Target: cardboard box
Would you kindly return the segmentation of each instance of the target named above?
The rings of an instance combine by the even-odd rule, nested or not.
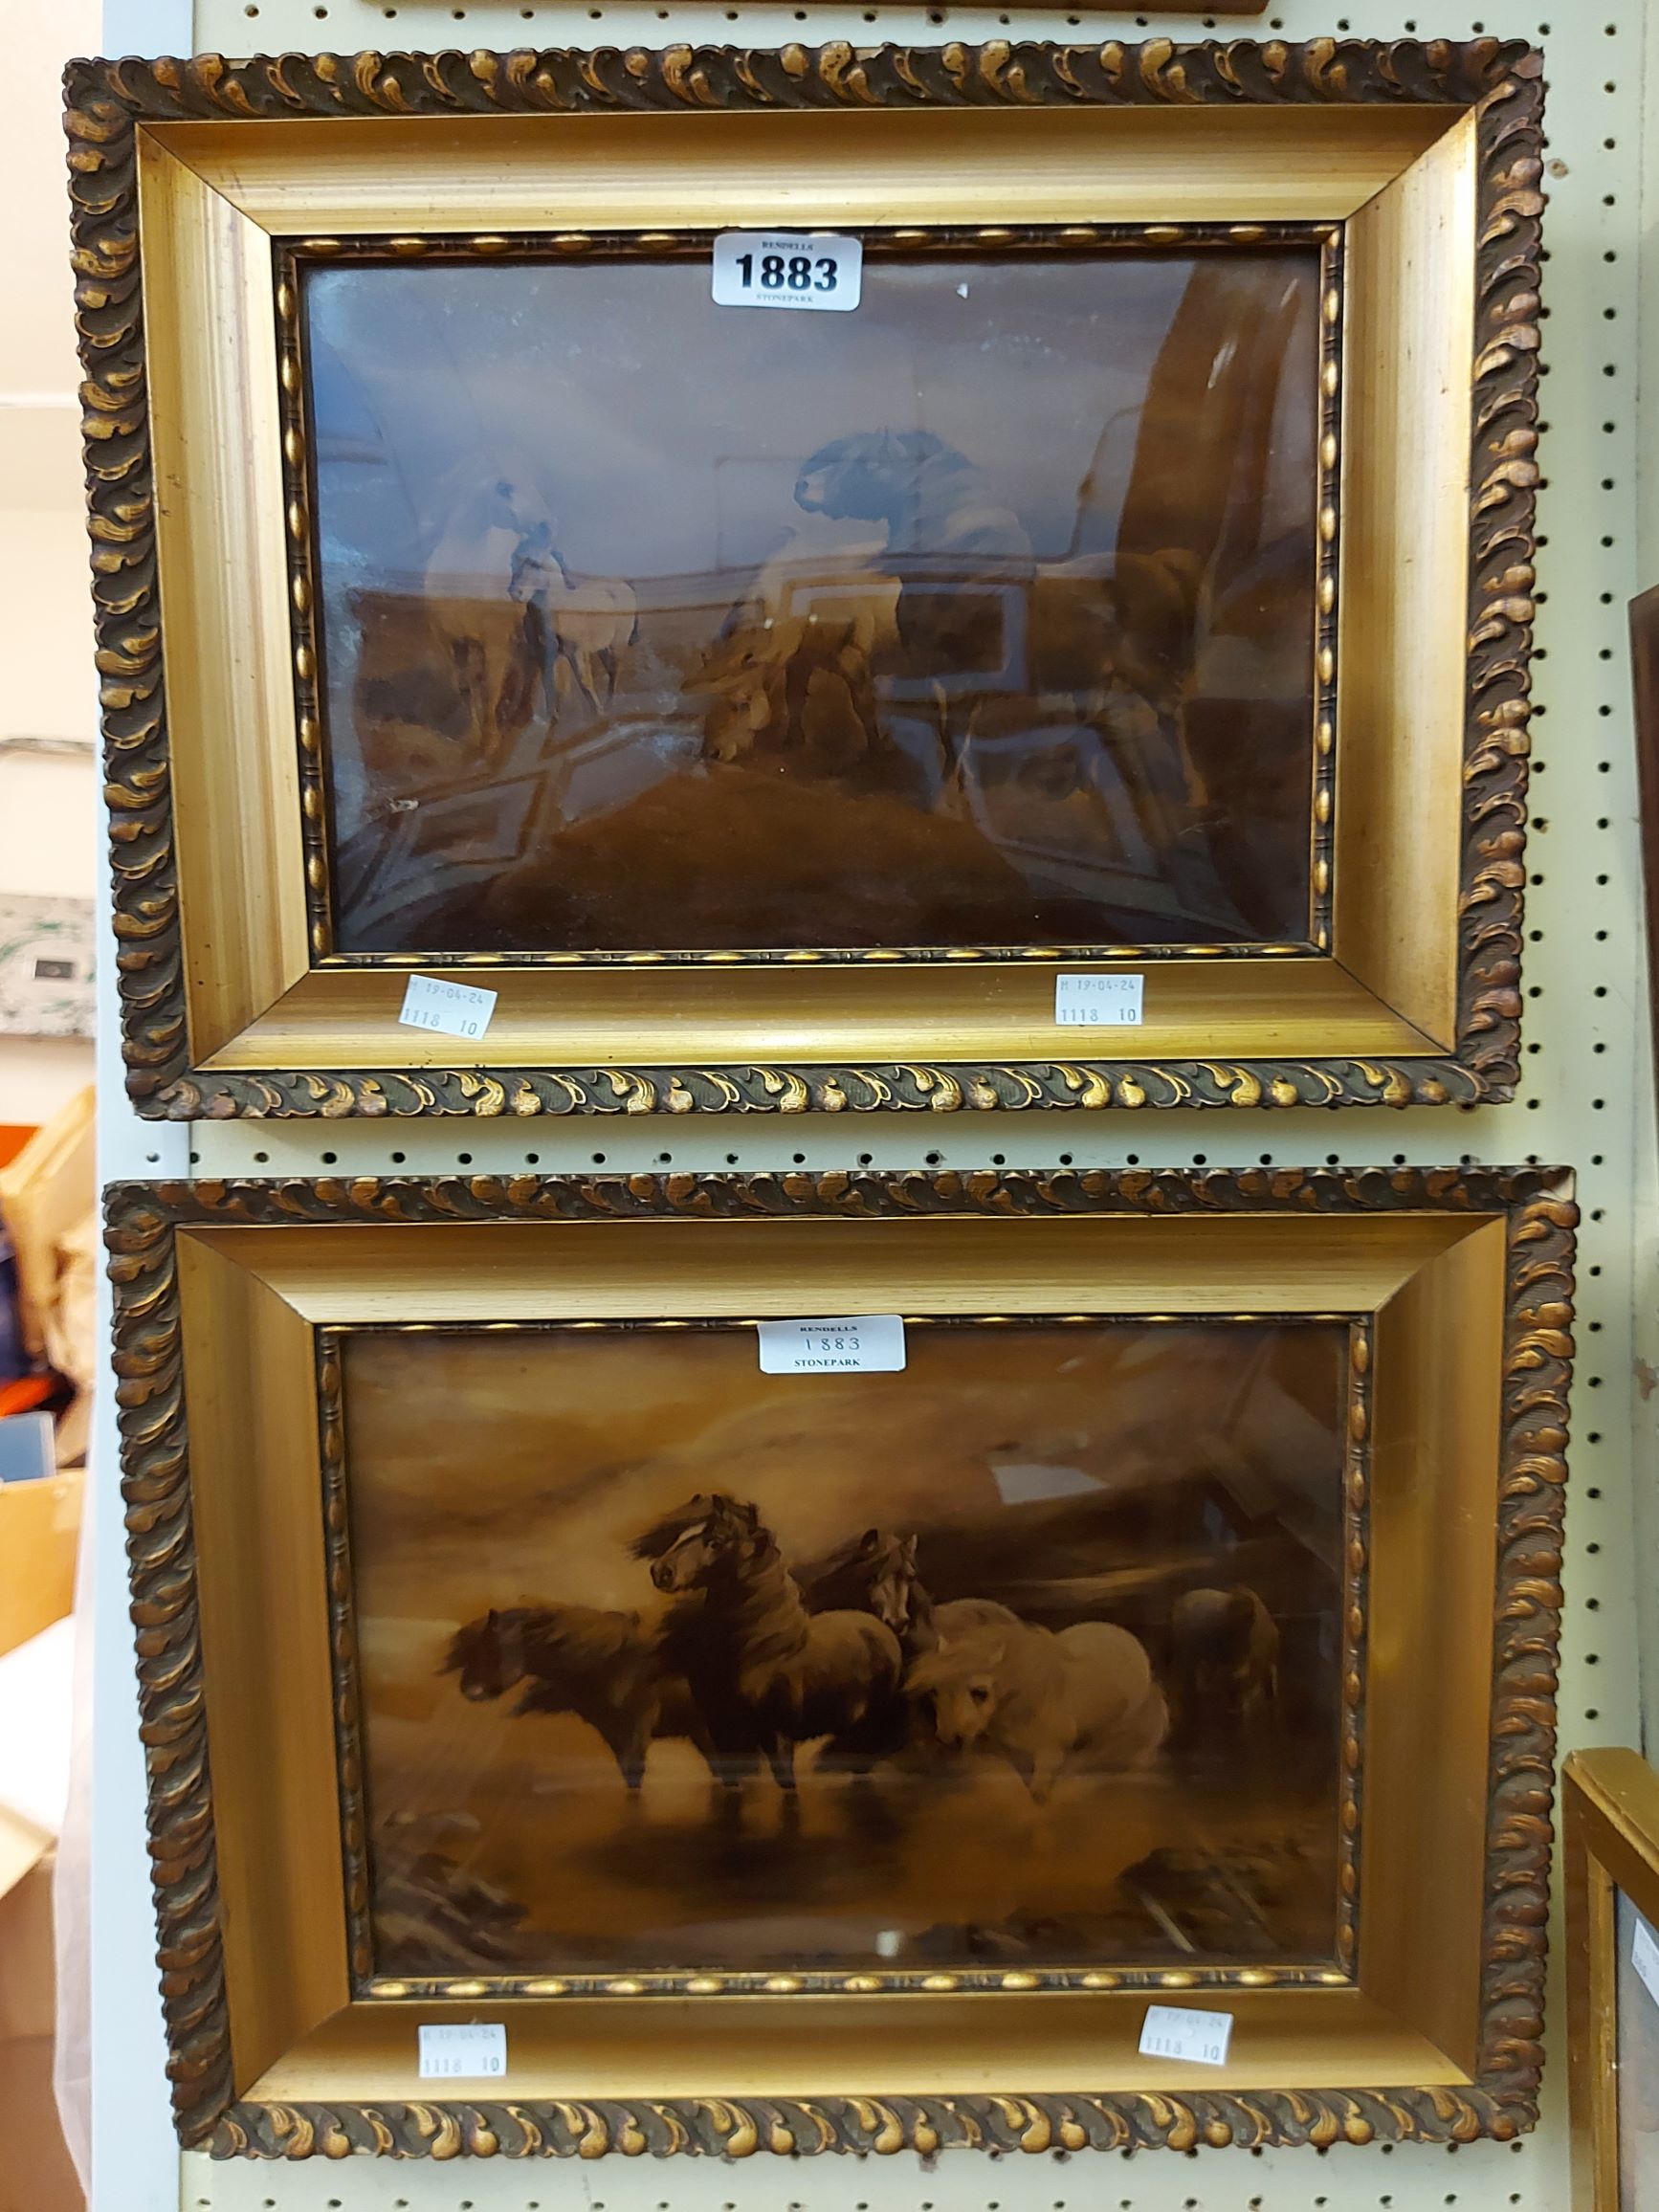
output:
[[[55,1986],[54,1945],[52,1836],[0,1805],[0,2212],[83,2212],[84,2198],[58,2126],[53,2085]],[[12,1649],[61,1619],[72,1607],[82,1485],[78,1474],[0,1487],[0,1654]]]
[[[55,2028],[55,1975],[52,1906],[53,1851],[50,1841],[36,1834],[34,1861],[0,1899],[0,2052],[15,2042],[52,2038]],[[6,2107],[0,2099],[0,2145],[10,2145],[5,2130]]]
[[[33,1481],[0,1485],[0,1655],[17,1647],[73,1609],[76,1561],[82,1499],[82,1474],[75,1472]]]
[[[52,1854],[48,1850],[0,1901],[0,2212],[84,2212],[85,2200],[58,2125],[53,2088],[54,2040],[54,1983],[52,1936]]]
[[[57,2123],[53,2089],[53,2039],[47,2036],[0,2043],[0,2212],[84,2212],[85,2200]]]

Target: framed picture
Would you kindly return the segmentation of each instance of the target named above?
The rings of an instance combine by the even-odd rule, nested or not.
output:
[[[1646,928],[1648,956],[1650,1020],[1659,1006],[1659,983],[1654,980],[1654,962],[1659,953],[1659,589],[1656,586],[1630,602],[1629,613],[1639,802],[1643,859]]]
[[[1486,37],[1452,41],[610,51],[74,64],[69,120],[127,1064],[137,1104],[152,1116],[1494,1101],[1515,1082],[1533,530],[1540,83],[1536,54]]]
[[[1567,1925],[1568,2048],[1573,2138],[1574,2204],[1578,2212],[1647,2212],[1659,2203],[1659,1778],[1636,1751],[1612,1749],[1571,1754],[1563,1768],[1564,1855]]]
[[[543,1179],[117,1185],[108,1202],[124,1462],[164,1983],[180,2133],[216,2152],[267,2156],[1114,2148],[1512,2135],[1533,2124],[1537,2081],[1574,1206],[1558,1172],[1467,1169]]]

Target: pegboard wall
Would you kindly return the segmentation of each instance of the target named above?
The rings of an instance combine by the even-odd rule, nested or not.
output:
[[[830,5],[445,5],[433,0],[196,0],[192,27],[188,0],[109,0],[106,51],[224,51],[786,41],[1216,34],[1521,35],[1543,46],[1549,83],[1540,578],[1522,1095],[1506,1109],[904,1116],[420,1123],[222,1123],[185,1128],[139,1124],[124,1108],[108,1004],[100,1043],[105,1175],[373,1173],[392,1169],[742,1168],[1078,1163],[1561,1161],[1578,1169],[1583,1218],[1560,1724],[1563,1745],[1639,1741],[1638,1598],[1658,1581],[1631,1473],[1651,1482],[1653,1420],[1645,1398],[1659,1353],[1649,1279],[1654,1173],[1624,608],[1639,586],[1659,580],[1659,544],[1639,545],[1637,469],[1644,443],[1659,454],[1659,426],[1638,420],[1645,22],[1639,0],[1285,0],[1264,16]],[[177,2155],[170,2138],[154,1971],[113,1433],[107,1404],[99,1440],[99,1716],[95,1889],[95,2212],[1565,2212],[1564,2068],[1553,2035],[1542,2128],[1520,2144],[1001,2158],[948,2153],[931,2167],[913,2157],[694,2160],[221,2163]]]

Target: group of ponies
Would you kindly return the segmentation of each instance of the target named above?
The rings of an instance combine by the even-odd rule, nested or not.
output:
[[[630,1793],[641,1788],[651,1741],[671,1736],[695,1743],[719,1783],[735,1789],[765,1763],[782,1791],[794,1793],[796,1747],[818,1741],[830,1767],[857,1775],[889,1759],[928,1766],[992,1756],[1011,1765],[1040,1804],[1065,1769],[1121,1770],[1148,1761],[1168,1734],[1168,1711],[1142,1644],[1124,1628],[1090,1621],[1054,1632],[1026,1623],[999,1602],[971,1597],[935,1604],[916,1571],[917,1539],[871,1528],[801,1587],[755,1505],[719,1493],[696,1496],[636,1536],[630,1547],[667,1604],[650,1623],[637,1611],[562,1604],[492,1610],[456,1630],[442,1664],[470,1700],[497,1699],[522,1683],[515,1714],[572,1714],[595,1729],[608,1746]]]

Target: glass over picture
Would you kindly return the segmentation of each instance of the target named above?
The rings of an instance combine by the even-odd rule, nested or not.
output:
[[[328,939],[334,955],[1077,948],[1311,947],[1318,935],[1314,871],[1320,420],[1320,246],[1311,239],[1183,248],[868,250],[857,310],[830,316],[716,306],[706,255],[596,251],[564,260],[431,256],[394,266],[363,254],[297,263],[308,421],[317,651],[331,844]]]
[[[1619,2181],[1619,2212],[1659,2212],[1659,1933],[1622,1890],[1615,1892],[1617,2048],[1616,2077]]]
[[[374,1972],[382,1978],[1241,1966],[1290,1974],[1352,1969],[1353,1867],[1343,1859],[1360,1777],[1340,1742],[1346,1623],[1346,1439],[1355,1340],[1345,1321],[913,1325],[903,1373],[764,1376],[751,1326],[353,1330],[340,1338]]]

